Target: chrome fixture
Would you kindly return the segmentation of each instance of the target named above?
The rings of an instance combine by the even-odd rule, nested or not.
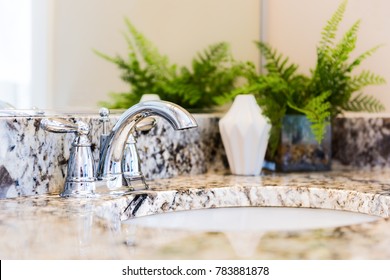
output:
[[[0,110],[15,110],[16,108],[14,106],[7,102],[0,100]]]
[[[128,187],[133,190],[144,189],[148,188],[146,181],[142,173],[141,168],[140,160],[137,149],[136,144],[136,140],[131,131],[126,142],[123,152],[121,167],[122,169],[122,180],[116,180],[112,182],[108,181],[107,185],[109,189],[114,190],[119,188],[123,185]],[[101,108],[99,111],[100,116],[100,120],[103,124],[103,132],[100,139],[100,144],[101,150],[104,145],[106,140],[108,136],[106,123],[109,121],[109,110],[106,108]],[[155,126],[157,122],[154,117],[147,117],[139,122],[136,126],[134,130],[141,132],[148,132]]]
[[[103,108],[99,111],[100,115],[100,120],[103,124],[103,132],[100,138],[100,149],[97,173],[94,169],[94,161],[92,157],[91,144],[88,138],[89,130],[89,126],[81,121],[74,123],[60,119],[42,119],[41,124],[41,128],[51,132],[60,133],[75,132],[77,135],[72,145],[64,191],[60,196],[67,197],[91,197],[95,195],[95,184],[96,180],[106,180],[110,190],[115,191],[125,186],[125,191],[119,193],[124,193],[134,190],[142,190],[148,188],[142,173],[136,145],[136,140],[132,133],[136,130],[141,131],[148,131],[156,125],[156,120],[153,116],[159,116],[167,120],[175,130],[179,130],[197,127],[195,119],[183,108],[173,103],[164,101],[146,101],[137,104],[125,111],[109,133],[107,127],[109,120],[109,113],[108,109]]]
[[[41,126],[44,130],[56,133],[66,133],[73,132],[77,135],[74,141],[73,141],[67,168],[67,178],[66,176],[64,191],[59,195],[63,197],[91,197],[95,196],[95,180],[96,182],[94,163],[91,148],[91,143],[87,136],[90,130],[88,124],[80,121],[74,123],[61,119],[41,119]]]
[[[144,176],[141,169],[141,164],[136,144],[136,139],[131,132],[126,142],[124,150],[121,164],[122,172],[122,184],[129,187],[134,190],[143,189],[149,189]]]
[[[179,130],[197,127],[195,119],[183,108],[173,103],[165,101],[146,101],[137,104],[125,111],[112,129],[109,135],[105,136],[104,144],[101,146],[100,157],[97,173],[98,180],[107,180],[109,186],[117,187],[119,179],[123,176],[125,180],[121,183],[130,187],[132,180],[140,181],[145,181],[139,167],[138,156],[132,151],[136,151],[135,143],[130,136],[136,128],[137,124],[146,119],[150,120],[150,116],[160,116],[167,120],[175,130]],[[133,163],[123,170],[123,160],[126,143],[131,146],[128,151],[131,159],[127,161]],[[148,188],[145,183],[143,189]],[[137,158],[137,163],[132,159]],[[132,168],[132,172],[126,172]]]

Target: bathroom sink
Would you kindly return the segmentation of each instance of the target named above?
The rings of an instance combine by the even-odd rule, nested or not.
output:
[[[258,232],[284,230],[302,230],[345,226],[370,222],[380,219],[380,217],[372,216],[365,214],[344,211],[321,209],[298,208],[278,207],[238,207],[236,208],[218,208],[195,210],[171,212],[130,219],[124,222],[127,224],[151,228],[178,229],[184,230],[216,232],[249,231]]]

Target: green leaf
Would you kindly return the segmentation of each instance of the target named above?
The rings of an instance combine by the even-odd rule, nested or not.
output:
[[[343,18],[346,9],[347,3],[347,1],[345,0],[339,6],[335,12],[327,23],[327,25],[323,28],[322,35],[319,47],[320,50],[325,51],[330,48],[334,46],[334,40],[336,37],[336,35],[339,25]]]
[[[129,85],[129,93],[109,94],[112,100],[111,107],[120,107],[127,108],[139,101],[143,93],[154,93],[159,94],[161,99],[176,103],[186,108],[207,108],[228,102],[232,99],[232,91],[236,88],[239,79],[251,79],[255,76],[253,64],[237,62],[233,59],[229,45],[224,42],[211,45],[195,55],[191,67],[179,67],[175,64],[170,63],[168,57],[160,53],[155,45],[136,29],[129,19],[125,18],[127,30],[123,35],[128,45],[128,53],[126,59],[119,56],[112,57],[101,52],[94,50],[96,54],[104,59],[117,65],[121,72],[121,79]]]
[[[355,49],[356,45],[357,38],[357,34],[360,24],[360,20],[357,20],[352,26],[344,35],[340,42],[335,46],[332,52],[332,56],[334,59],[333,63],[335,63],[339,65],[341,65],[346,61],[348,60],[351,52]]]
[[[348,66],[346,71],[350,72],[356,67],[361,64],[361,62],[365,60],[365,59],[369,57],[379,49],[382,45],[378,45],[372,48],[360,55]]]
[[[371,85],[381,85],[386,84],[386,79],[381,76],[371,72],[372,71],[364,70],[359,75],[351,77],[350,83],[351,91],[355,92],[360,90],[365,87]]]
[[[362,90],[365,86],[385,84],[385,80],[381,76],[374,74],[369,71],[362,71],[360,75],[355,76],[351,73],[363,60],[370,56],[377,50],[379,45],[363,53],[351,62],[349,61],[352,53],[356,49],[357,35],[360,25],[360,20],[356,21],[343,35],[340,41],[336,44],[336,34],[346,8],[347,1],[343,1],[323,30],[321,40],[317,52],[317,62],[316,67],[312,72],[312,77],[308,89],[308,95],[314,97],[323,92],[330,91],[331,93],[327,100],[331,105],[331,116],[334,117],[343,112],[347,108],[351,107],[349,103],[354,92]],[[363,110],[364,106],[355,106],[354,109],[361,108]],[[367,107],[373,105],[368,103]]]
[[[349,111],[358,112],[362,111],[371,112],[379,112],[385,110],[385,108],[381,103],[381,102],[374,97],[373,96],[365,95],[363,93],[359,93],[354,97],[344,106],[344,110]]]
[[[266,64],[265,67],[270,75],[278,75],[287,81],[293,76],[298,68],[297,64],[289,64],[289,58],[282,55],[278,53],[277,49],[272,49],[269,45],[263,42],[255,42],[260,51],[264,56],[266,60]]]
[[[383,105],[373,97],[355,93],[368,86],[385,84],[384,78],[369,71],[363,71],[356,76],[351,72],[365,59],[370,56],[377,50],[378,46],[371,49],[351,60],[351,56],[356,47],[359,28],[362,21],[357,20],[343,33],[340,40],[336,39],[338,31],[346,10],[347,1],[342,1],[322,30],[320,42],[317,47],[317,59],[315,67],[311,72],[310,76],[299,74],[297,65],[290,62],[288,58],[264,42],[255,42],[259,50],[265,59],[265,67],[268,72],[264,75],[248,75],[248,84],[237,90],[233,93],[254,93],[259,104],[262,108],[264,113],[271,121],[273,128],[273,139],[278,139],[280,134],[281,120],[285,114],[305,114],[310,121],[312,131],[317,141],[321,142],[330,119],[346,110],[375,112],[384,109]]]
[[[311,124],[311,129],[318,143],[321,143],[322,140],[326,131],[326,127],[327,127],[329,123],[330,111],[331,104],[326,101],[332,92],[327,91],[309,101],[305,107],[301,108],[296,106],[291,102],[287,103],[290,107],[306,115]]]

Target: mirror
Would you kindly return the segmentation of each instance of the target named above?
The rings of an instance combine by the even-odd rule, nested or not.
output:
[[[98,108],[97,102],[108,100],[108,92],[124,92],[129,86],[120,80],[120,72],[115,65],[108,62],[97,56],[92,50],[96,49],[109,55],[119,54],[125,57],[127,45],[122,33],[126,31],[124,17],[128,17],[136,27],[140,31],[157,46],[160,52],[169,56],[170,60],[180,65],[188,65],[195,54],[215,42],[226,41],[230,43],[234,56],[241,60],[249,60],[259,64],[259,55],[253,41],[259,40],[261,0],[247,0],[243,1],[231,0],[118,0],[114,2],[105,0],[34,0],[34,5],[30,6],[32,13],[32,33],[31,84],[32,94],[29,106],[64,111],[82,111]]]

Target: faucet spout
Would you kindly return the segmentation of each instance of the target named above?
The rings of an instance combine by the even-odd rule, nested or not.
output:
[[[142,120],[150,116],[160,116],[167,120],[175,130],[179,130],[197,127],[197,124],[194,118],[183,108],[173,103],[165,101],[147,101],[136,104],[124,112],[109,134],[106,138],[101,148],[99,164],[97,172],[97,176],[99,180],[115,180],[122,175],[121,164],[126,143],[129,136],[134,130],[136,125]]]

